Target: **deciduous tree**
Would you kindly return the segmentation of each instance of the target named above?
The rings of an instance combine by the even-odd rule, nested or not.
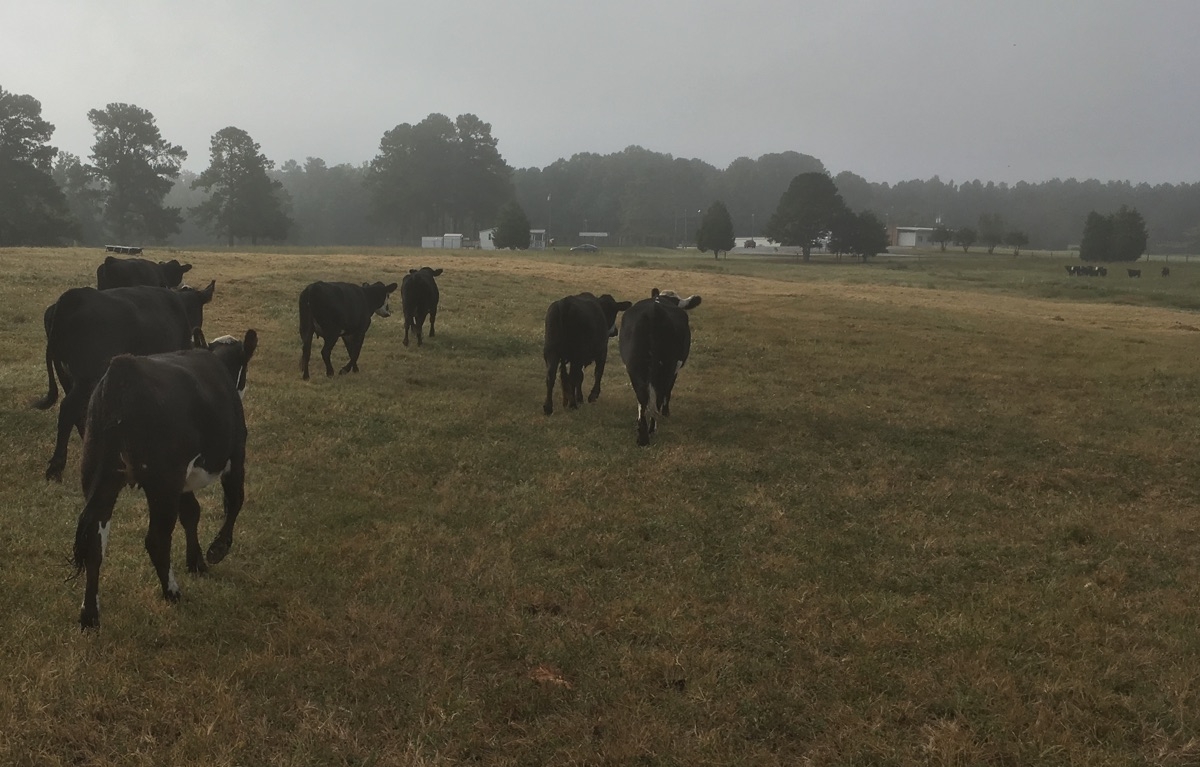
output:
[[[855,232],[852,242],[853,252],[860,256],[865,264],[869,258],[887,251],[890,241],[886,226],[872,211],[866,210],[857,214]]]
[[[1003,217],[997,213],[980,213],[978,220],[978,239],[988,250],[988,254],[993,254],[996,246],[1005,241],[1005,223]]]
[[[1005,238],[1005,244],[1013,248],[1013,253],[1014,257],[1019,256],[1020,249],[1029,243],[1029,237],[1025,232],[1018,230],[1013,230],[1008,233]]]
[[[481,223],[491,221],[505,201],[512,198],[511,170],[498,153],[490,125],[469,114],[452,121],[444,115],[432,114],[416,125],[404,123],[386,132],[381,141],[379,154],[371,161],[366,180],[370,194],[372,219],[400,237],[416,237],[422,232],[471,231]]]
[[[805,262],[810,259],[811,249],[829,235],[837,216],[845,206],[831,178],[825,173],[811,172],[797,175],[781,197],[775,212],[771,216],[766,229],[767,236],[785,246],[800,246]]]
[[[954,240],[954,231],[944,225],[938,224],[935,229],[932,236],[932,240],[940,245],[941,252],[945,252],[947,248],[947,244]]]
[[[968,252],[970,247],[977,241],[977,233],[972,227],[962,227],[955,232],[954,239],[954,243],[962,248],[964,253]]]
[[[1096,262],[1134,262],[1145,252],[1148,240],[1148,234],[1144,220],[1137,210],[1122,205],[1116,213],[1105,215],[1091,210],[1086,219],[1080,246],[1080,258],[1085,261]]]
[[[268,172],[275,165],[260,152],[260,146],[244,130],[229,126],[212,135],[210,147],[210,165],[192,183],[190,187],[208,192],[209,198],[192,209],[192,213],[200,223],[232,245],[239,238],[249,239],[252,244],[258,244],[259,239],[285,240],[292,222],[284,211],[282,183],[269,177]]]
[[[57,150],[48,143],[55,127],[41,118],[41,103],[32,96],[12,93],[0,88],[0,245],[52,245],[77,236],[78,230],[68,208],[66,198],[52,176],[52,164]]]
[[[724,203],[718,200],[712,203],[704,215],[696,234],[696,240],[697,246],[701,253],[713,250],[715,260],[721,251],[727,252],[733,248],[735,244],[733,224],[730,214]]]
[[[170,144],[163,139],[151,113],[137,106],[123,103],[111,103],[103,110],[91,110],[87,113],[95,134],[92,156],[92,170],[99,183],[103,204],[103,219],[111,235],[122,243],[144,236],[158,242],[178,231],[182,218],[179,208],[164,206],[163,201],[188,154],[181,146]]]
[[[1140,213],[1135,209],[1122,205],[1116,213],[1112,215],[1112,235],[1113,239],[1112,252],[1116,261],[1136,261],[1145,253],[1148,242],[1148,231],[1144,220]]]

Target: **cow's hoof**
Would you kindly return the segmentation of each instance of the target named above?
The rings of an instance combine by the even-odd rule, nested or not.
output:
[[[310,377],[308,373],[306,371],[302,376],[302,380],[308,381]]]
[[[553,405],[544,405],[543,409],[544,415],[548,416],[552,415],[553,411]]]
[[[213,565],[217,564],[224,559],[228,553],[231,545],[221,540],[214,540],[208,549],[206,555],[207,564]]]
[[[194,575],[201,576],[205,574],[208,569],[207,565],[202,558],[198,558],[194,561],[188,563],[187,570],[190,573]]]
[[[588,403],[593,403],[597,401],[599,397],[598,393],[589,394],[587,399]]]
[[[98,609],[85,609],[81,610],[79,619],[81,631],[86,631],[90,629],[98,630],[100,625]]]
[[[179,602],[181,597],[181,592],[178,590],[164,590],[163,595],[164,599],[171,604],[175,604]]]
[[[54,481],[60,483],[62,482],[62,474],[64,467],[63,465],[57,465],[56,463],[52,462],[48,467],[45,473],[45,477],[46,481]]]
[[[408,347],[409,345],[409,341],[406,337],[402,342],[405,347]]]

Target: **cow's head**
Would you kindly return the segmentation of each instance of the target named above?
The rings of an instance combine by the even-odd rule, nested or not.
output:
[[[679,307],[681,309],[688,310],[697,306],[701,303],[701,296],[697,295],[693,295],[686,298],[682,298],[673,290],[661,291],[657,288],[652,288],[651,297],[660,303]]]
[[[373,312],[378,315],[385,318],[390,316],[390,308],[388,302],[388,298],[398,287],[398,283],[392,283],[385,285],[381,282],[373,283],[362,283],[362,287],[367,295],[370,305],[374,307]]]
[[[216,339],[207,348],[225,365],[235,383],[239,398],[243,398],[247,384],[247,373],[248,363],[256,350],[258,341],[257,334],[254,329],[249,329],[241,341],[230,335],[226,335]]]
[[[609,338],[618,336],[618,329],[616,321],[618,313],[627,310],[632,306],[632,302],[628,301],[617,301],[609,294],[603,294],[598,299],[605,316],[609,331],[608,334]]]
[[[436,269],[436,270],[429,267],[422,267],[419,269],[410,269],[409,274],[416,274],[419,272],[426,272],[435,277],[441,276],[444,270],[441,268]]]
[[[166,262],[160,261],[158,264],[164,285],[168,287],[176,287],[181,285],[184,274],[192,269],[192,264],[181,264],[176,258]]]
[[[215,290],[215,280],[212,280],[207,287],[201,290],[197,290],[186,286],[176,289],[179,295],[183,298],[186,312],[191,328],[191,334],[194,340],[196,336],[196,331],[202,328],[203,322],[203,306],[212,300]]]

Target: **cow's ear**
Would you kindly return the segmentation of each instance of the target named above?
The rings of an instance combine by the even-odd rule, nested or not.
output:
[[[385,291],[388,294],[390,294],[396,290],[399,284],[394,282],[386,286]]]
[[[206,288],[200,292],[202,299],[202,303],[207,303],[211,301],[213,297],[215,289],[215,280],[212,280]]]
[[[616,307],[618,311],[623,311],[627,310],[632,307],[632,302],[628,301],[622,301],[616,303]]]
[[[433,271],[433,276],[440,276],[444,273],[442,267],[437,269]]]
[[[258,335],[254,329],[248,329],[243,340],[244,362],[248,362],[251,358],[257,348],[258,342]]]
[[[701,304],[701,295],[694,295],[680,301],[678,305],[681,309],[689,310]]]
[[[180,267],[182,272],[185,273],[192,269],[192,265],[189,263],[185,264],[181,264]]]
[[[418,270],[416,269],[410,269],[409,272],[409,274],[416,274]]]
[[[653,287],[651,291],[651,297],[653,298],[657,298],[660,293],[660,291],[657,287]]]

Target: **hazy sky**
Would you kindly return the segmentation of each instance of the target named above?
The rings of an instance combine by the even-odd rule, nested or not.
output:
[[[876,182],[912,179],[1031,181],[1070,177],[1177,183],[1200,181],[1200,0],[694,0],[430,0],[423,2],[284,0],[11,0],[0,7],[0,87],[39,98],[56,146],[87,159],[94,139],[86,111],[114,102],[132,103],[152,112],[165,139],[188,150],[187,169],[207,167],[211,135],[230,124],[248,132],[274,162],[317,156],[331,164],[371,160],[386,129],[439,112],[452,117],[469,112],[490,123],[503,157],[514,167],[542,166],[579,152],[611,153],[631,144],[724,167],[736,157],[792,150],[816,156],[833,173],[850,170]]]

